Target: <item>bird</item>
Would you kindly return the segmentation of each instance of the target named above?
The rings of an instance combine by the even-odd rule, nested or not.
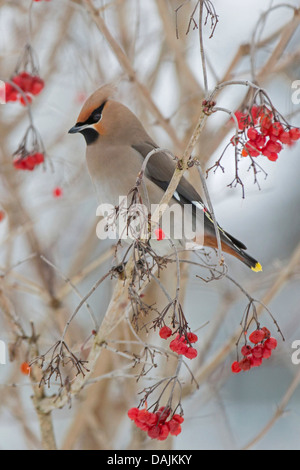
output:
[[[147,162],[144,177],[143,195],[152,204],[159,204],[176,168],[176,161],[153,141],[136,115],[125,105],[114,99],[115,89],[112,85],[107,84],[100,87],[89,96],[83,105],[75,124],[67,133],[72,134],[80,133],[86,141],[86,158],[88,170],[95,188],[99,203],[103,204],[108,203],[117,208],[120,201],[120,195],[125,196],[135,187],[138,175],[147,156],[153,151],[153,155]],[[217,249],[218,245],[214,222],[210,213],[198,192],[183,174],[171,201],[183,210],[188,206],[192,208],[193,219],[202,216],[204,220],[202,233],[193,240],[194,246],[207,247]],[[220,236],[222,252],[231,255],[239,260],[255,272],[263,271],[260,263],[246,252],[247,249],[245,245],[218,225]]]

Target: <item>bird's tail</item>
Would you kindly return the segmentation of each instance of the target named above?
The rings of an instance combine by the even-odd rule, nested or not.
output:
[[[243,250],[247,249],[245,245],[226,232],[221,233],[222,250],[232,255],[242,261],[246,265],[253,271],[258,272],[262,271],[262,267],[260,263],[254,258]]]
[[[241,242],[220,228],[222,251],[229,254],[233,256],[241,261],[255,272],[259,272],[262,271],[262,267],[260,263],[254,258],[244,251],[248,248]],[[217,248],[217,240],[215,234],[206,233],[204,239],[204,246],[212,247],[213,248]]]
[[[251,268],[251,270],[255,272],[259,272],[262,271],[262,267],[260,263],[255,259],[246,253],[244,250],[238,249],[235,256],[241,260],[244,264]]]

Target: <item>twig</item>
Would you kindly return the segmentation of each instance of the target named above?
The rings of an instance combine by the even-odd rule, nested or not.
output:
[[[200,49],[200,53],[202,61],[202,69],[204,84],[205,95],[209,94],[208,93],[208,82],[207,73],[206,60],[204,47],[203,34],[203,27],[204,23],[203,18],[203,11],[205,3],[205,0],[200,0],[199,19],[199,31]]]
[[[224,258],[222,254],[222,248],[220,234],[219,227],[217,223],[213,207],[207,186],[206,182],[200,162],[198,161],[197,165],[196,165],[200,176],[202,185],[211,216],[213,221],[215,231],[217,242],[217,249],[219,262],[220,266],[224,266]]]

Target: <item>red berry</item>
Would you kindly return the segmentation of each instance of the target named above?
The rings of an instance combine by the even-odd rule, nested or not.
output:
[[[281,135],[284,130],[282,124],[278,122],[274,122],[271,127],[269,133],[270,131],[270,134],[277,137]]]
[[[271,335],[270,331],[265,327],[261,327],[263,328],[260,330],[264,331],[265,335],[265,339],[269,338]]]
[[[239,111],[238,110],[235,114],[236,118],[237,118],[239,130],[243,130],[248,127],[248,126],[250,123],[250,117],[246,114]]]
[[[265,332],[262,330],[261,329],[254,331],[249,337],[249,339],[252,343],[257,344],[261,342],[265,339]]]
[[[2,222],[4,220],[5,216],[5,212],[1,210],[0,211],[0,222]]]
[[[265,148],[271,152],[278,153],[282,150],[282,145],[278,142],[274,142],[270,140],[266,145],[266,147]]]
[[[263,134],[267,134],[272,125],[272,121],[271,121],[270,117],[265,115],[261,120],[261,131]]]
[[[163,424],[159,426],[160,430],[159,437],[158,435],[158,440],[162,441],[166,439],[168,437],[169,433],[169,428],[167,424]]]
[[[180,434],[181,430],[181,426],[179,422],[173,419],[172,419],[167,423],[169,430],[170,434],[176,436]]]
[[[149,429],[149,427],[147,423],[139,420],[140,419],[137,419],[134,421],[136,426],[140,429],[144,431],[148,431]]]
[[[19,74],[20,79],[21,77],[21,82],[20,86],[24,92],[30,92],[31,90],[33,79],[33,78],[31,75],[24,71]]]
[[[187,332],[187,337],[189,341],[191,344],[197,342],[198,340],[198,339],[197,335],[191,332],[189,332],[188,334]]]
[[[243,152],[242,153],[243,156],[249,155],[252,157],[258,157],[256,156],[260,155],[260,151],[256,148],[256,146],[255,142],[249,141],[245,144],[245,148],[242,150],[245,150],[246,154],[246,155],[243,155]]]
[[[177,338],[175,338],[175,339],[171,341],[169,346],[172,351],[175,352],[176,352],[176,351],[178,347],[179,342]]]
[[[5,83],[5,101],[7,102],[11,101],[13,102],[18,100],[18,93],[16,89],[11,85],[9,83]]]
[[[273,350],[277,348],[278,344],[278,343],[276,339],[272,337],[271,337],[267,339],[264,344],[265,348],[267,348],[271,350]]]
[[[263,354],[263,359],[267,359],[270,358],[272,354],[272,350],[267,348],[268,347],[264,347]]]
[[[156,237],[158,241],[164,240],[165,236],[165,235],[162,229],[160,227],[158,230],[157,228],[154,232]]]
[[[135,420],[136,419],[139,412],[139,409],[137,408],[131,408],[130,410],[129,408],[127,415],[128,413],[128,417],[132,420]]]
[[[8,100],[8,97],[12,92],[14,90],[13,86],[9,83],[5,83],[5,88],[6,100]]]
[[[36,164],[40,164],[44,162],[44,156],[43,154],[38,152],[38,153],[35,154],[35,158]]]
[[[256,124],[258,118],[261,110],[260,109],[258,106],[253,106],[251,110],[251,114],[254,122]]]
[[[179,341],[177,345],[176,350],[177,354],[184,355],[186,355],[188,351],[189,347],[188,346],[185,342]]]
[[[63,192],[62,188],[58,187],[54,188],[53,192],[53,196],[56,198],[60,198],[63,194]]]
[[[184,354],[186,358],[191,359],[192,359],[196,358],[198,353],[196,349],[191,347],[190,347],[186,350],[188,351]]]
[[[151,414],[147,409],[143,409],[138,411],[137,417],[138,421],[145,423],[147,423],[149,420]]]
[[[231,368],[233,373],[237,374],[241,372],[242,370],[242,369],[239,362],[238,363],[237,361],[233,363]]]
[[[150,411],[148,417],[147,422],[148,426],[154,426],[158,423],[159,419],[156,413],[150,413]]]
[[[175,420],[181,424],[185,421],[184,420],[183,416],[182,416],[178,414],[174,414],[172,418],[174,420]]]
[[[13,163],[13,164],[16,169],[25,169],[24,166],[24,161],[21,159],[16,159]]]
[[[148,436],[153,439],[157,439],[159,437],[160,433],[160,428],[158,425],[156,426],[151,427],[148,431]]]
[[[260,134],[259,134],[258,130],[252,127],[250,127],[247,132],[247,134],[248,138],[252,141],[255,141]]]
[[[21,373],[25,375],[29,375],[31,370],[30,366],[29,366],[28,362],[23,362],[20,367],[20,369]]]
[[[252,354],[255,359],[261,359],[263,356],[264,347],[260,345],[256,346],[255,346],[252,351]]]
[[[300,138],[300,129],[298,128],[292,128],[291,130],[290,128],[289,134],[290,138],[294,141],[299,140]]]
[[[182,354],[185,355],[188,349],[188,346],[183,335],[180,338],[178,334],[177,336],[170,344],[170,349],[178,354]]]
[[[149,413],[146,409],[142,409],[144,410],[139,410],[136,417],[134,421],[135,421],[136,426],[142,430],[148,431],[149,427],[148,423],[149,415],[148,417]]]
[[[14,75],[16,76],[12,77],[12,79],[11,79],[13,83],[15,83],[18,87],[22,89],[22,78],[18,75]]]
[[[163,339],[167,339],[168,338],[172,335],[172,331],[169,327],[165,326],[161,328],[159,332],[159,336]]]
[[[262,150],[262,154],[267,157],[270,161],[277,161],[278,157],[278,154],[274,152],[272,152],[266,148],[263,148]]]
[[[32,82],[30,91],[33,95],[37,95],[43,90],[44,86],[44,82],[40,77],[36,76],[34,76]]]
[[[251,360],[251,367],[258,367],[262,365],[263,358],[261,357],[262,358],[257,358],[253,356],[252,356],[250,360]]]
[[[259,134],[255,141],[255,144],[257,148],[261,150],[264,146],[266,142],[266,137],[264,135],[260,134]]]
[[[239,367],[240,365],[241,370],[246,371],[250,370],[251,368],[251,362],[250,358],[246,357],[244,359],[239,362]]]
[[[25,165],[26,170],[31,171],[33,171],[35,166],[35,161],[33,157],[29,155],[29,156],[24,159],[24,163],[26,166]]]
[[[273,152],[271,152],[271,153],[268,157],[269,161],[273,161],[273,162],[277,161],[278,157],[278,154],[277,154]]]
[[[241,354],[244,356],[248,356],[252,353],[252,349],[250,345],[246,345],[244,346],[243,346],[241,350]]]
[[[293,143],[293,140],[292,140],[289,132],[283,132],[279,137],[279,139],[283,144],[290,145]]]

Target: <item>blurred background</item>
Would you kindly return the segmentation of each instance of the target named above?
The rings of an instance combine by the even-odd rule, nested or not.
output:
[[[21,374],[20,367],[32,354],[27,340],[17,340],[21,330],[30,336],[33,322],[41,354],[56,342],[80,299],[111,268],[112,254],[109,241],[98,241],[95,230],[97,202],[85,164],[85,142],[81,135],[71,136],[66,132],[74,125],[85,99],[99,86],[109,82],[117,86],[117,98],[134,111],[158,145],[180,155],[187,144],[199,117],[205,95],[199,41],[197,1],[169,0],[53,0],[36,2],[20,0],[0,0],[0,80],[5,81],[11,78],[27,43],[32,46],[45,89],[34,98],[30,109],[34,126],[41,137],[46,153],[45,163],[31,172],[14,169],[12,156],[19,146],[30,122],[28,108],[12,101],[0,107],[0,313],[0,339],[5,342],[14,360],[0,366],[0,448],[5,449],[38,449],[42,447],[39,423],[32,401],[32,385],[29,378]],[[261,325],[269,328],[280,344],[278,348],[262,367],[237,375],[231,374],[231,364],[236,359],[235,339],[247,302],[241,290],[227,279],[206,283],[197,278],[197,266],[185,270],[184,311],[192,330],[197,332],[199,355],[191,367],[200,387],[190,386],[190,375],[182,377],[185,388],[183,403],[185,421],[180,436],[158,443],[138,433],[127,417],[127,409],[138,404],[145,382],[124,376],[103,380],[90,385],[68,406],[53,412],[53,425],[58,447],[66,449],[172,449],[299,449],[300,418],[300,366],[292,363],[293,341],[300,339],[299,313],[300,219],[298,211],[300,199],[300,146],[296,144],[281,151],[276,163],[260,155],[259,162],[267,174],[258,173],[259,187],[255,183],[247,158],[240,163],[240,175],[245,186],[245,199],[240,186],[229,188],[234,176],[234,151],[231,145],[223,160],[224,171],[209,172],[207,182],[216,217],[221,226],[246,244],[250,253],[261,262],[264,272],[256,274],[233,258],[226,257],[230,276],[255,298],[267,304],[286,338],[284,343],[267,311],[261,311]],[[253,66],[258,84],[266,90],[274,105],[293,126],[300,126],[300,104],[292,101],[293,82],[300,79],[300,16],[293,8],[300,8],[300,2],[212,0],[219,20],[212,37],[210,16],[203,30],[209,89],[226,80],[253,80]],[[235,132],[226,113],[217,113],[209,118],[194,153],[205,168],[212,167]],[[68,340],[76,350],[81,350],[95,326],[86,308],[82,308],[71,325]],[[88,300],[99,324],[104,316],[114,288],[114,281],[107,279]],[[224,89],[217,97],[217,105],[235,112],[247,94],[246,86],[233,85]],[[117,370],[127,362],[116,353],[106,351],[95,371],[95,376]],[[188,175],[200,192],[202,184],[195,170]],[[58,387],[52,386],[48,393],[57,393]]]

